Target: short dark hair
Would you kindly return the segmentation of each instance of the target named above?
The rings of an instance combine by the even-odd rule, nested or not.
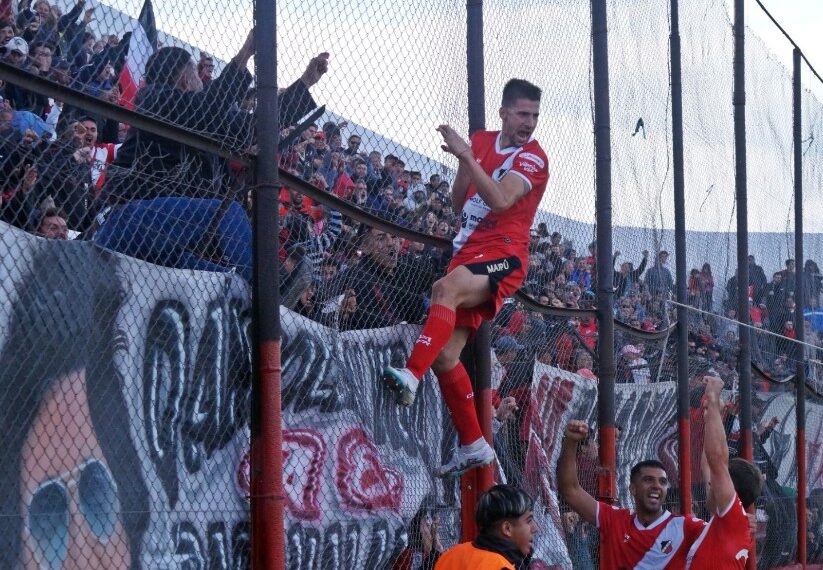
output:
[[[305,257],[306,253],[305,248],[299,245],[296,245],[289,249],[287,255],[287,259],[298,263]]]
[[[640,472],[641,469],[648,467],[655,468],[659,468],[665,472],[666,470],[665,466],[658,460],[648,459],[635,464],[632,468],[630,472],[630,482],[634,482],[636,477]]]
[[[151,84],[156,83],[160,84],[173,85],[175,84],[181,72],[188,64],[192,60],[191,55],[188,51],[182,48],[174,46],[166,46],[153,53],[148,59],[146,65],[145,78],[146,84]]]
[[[39,219],[38,228],[42,226],[43,221],[47,218],[54,217],[59,217],[65,220],[67,217],[63,210],[57,207],[49,207],[43,212]]]
[[[758,467],[747,461],[741,458],[737,457],[730,460],[728,469],[736,492],[744,508],[748,509],[761,495],[763,484],[762,474]]]
[[[534,500],[529,494],[515,486],[503,484],[498,484],[481,495],[478,501],[475,514],[475,520],[480,533],[487,532],[493,528],[495,524],[508,519],[516,519],[533,510],[534,506]]]
[[[526,99],[532,101],[540,101],[542,93],[541,89],[528,81],[520,79],[511,79],[504,86],[501,105],[504,107],[512,106],[518,99]]]
[[[39,41],[29,46],[30,53],[40,48],[44,47],[50,49],[53,53],[55,50],[55,46],[52,44],[47,42]]]

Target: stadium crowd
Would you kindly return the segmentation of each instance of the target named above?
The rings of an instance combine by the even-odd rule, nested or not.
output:
[[[445,271],[451,252],[397,237],[354,220],[291,189],[280,191],[281,303],[303,316],[344,331],[423,322],[428,307],[431,284]],[[123,190],[122,175],[134,173],[117,162],[124,145],[136,163],[147,150],[129,146],[129,126],[84,113],[37,93],[0,81],[0,220],[50,239],[92,239],[106,224],[112,209],[123,204],[109,200],[107,178],[120,179],[121,199],[156,198],[158,193]],[[363,147],[363,138],[344,123],[312,124],[293,134],[295,121],[284,121],[283,139],[294,138],[280,156],[281,168],[396,225],[448,240],[459,230],[461,219],[450,199],[450,182],[440,174],[410,170],[400,157]],[[112,103],[122,100],[116,80],[123,65],[128,37],[96,36],[88,28],[96,10],[80,0],[66,15],[46,0],[22,1],[14,21],[0,19],[0,57],[3,61]],[[535,360],[598,381],[595,354],[599,335],[593,313],[571,318],[531,311],[513,299],[493,322],[493,341],[499,373],[499,402],[511,397],[518,402],[498,418],[522,424],[527,410],[521,389],[530,384]],[[615,318],[629,327],[616,331],[617,382],[645,384],[675,378],[672,338],[647,341],[648,333],[667,331],[675,320],[671,300],[675,283],[667,252],[644,253],[637,264],[614,252]],[[823,321],[815,318],[823,289],[823,276],[814,260],[804,262],[802,283],[796,283],[793,259],[769,278],[751,255],[749,259],[749,313],[753,326],[766,332],[751,335],[751,356],[763,374],[756,377],[759,391],[776,390],[793,371],[794,314],[801,309],[807,313],[805,343],[823,348]],[[709,262],[690,270],[688,280],[690,368],[712,366],[733,391],[738,387],[737,279],[733,276],[725,285],[721,300]],[[524,292],[542,306],[569,309],[593,309],[597,279],[595,243],[579,251],[574,241],[540,223],[533,232]],[[232,96],[217,98],[235,126],[246,124],[256,98],[242,72],[228,65],[216,79],[214,59],[203,53],[195,65],[197,80],[204,90],[221,89]],[[219,163],[218,189],[191,191],[191,197],[225,198],[248,213],[250,205],[248,173],[238,164]],[[809,512],[810,561],[823,556],[823,498],[813,492]],[[570,513],[563,520],[578,560],[588,560],[592,532]],[[756,459],[767,476],[775,470],[762,444],[776,426],[770,421],[757,433]],[[231,251],[196,250],[219,270],[230,266]],[[784,499],[785,491],[767,483],[767,496]],[[775,524],[774,531],[790,543],[792,529]],[[735,440],[735,412],[728,410],[729,438]],[[202,184],[179,172],[179,186]],[[798,309],[794,297],[800,286],[807,306]],[[173,60],[162,72],[186,74]],[[811,381],[822,381],[817,365],[808,368]],[[176,265],[176,260],[152,257],[156,263]],[[304,76],[305,90],[320,78]],[[769,520],[782,521],[790,515],[775,515]],[[147,178],[137,183],[164,185]]]

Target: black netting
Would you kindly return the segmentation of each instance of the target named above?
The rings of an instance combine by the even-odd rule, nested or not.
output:
[[[0,82],[0,242],[4,251],[0,265],[0,421],[3,425],[0,565],[140,567],[248,567],[249,554],[251,319],[253,161],[277,160],[282,172],[297,178],[279,190],[279,239],[286,559],[288,568],[429,568],[436,555],[462,539],[460,480],[434,476],[458,443],[436,378],[427,372],[412,408],[401,408],[381,379],[385,365],[403,366],[431,309],[433,283],[446,273],[462,214],[450,195],[458,161],[443,150],[435,127],[444,123],[467,135],[466,11],[455,3],[278,3],[277,54],[253,54],[252,3],[108,1],[15,3],[0,27],[3,63],[85,94],[93,104],[69,104],[11,82]],[[544,89],[536,135],[549,157],[550,180],[532,228],[526,276],[520,294],[507,300],[492,323],[490,355],[496,480],[518,485],[536,498],[535,560],[553,567],[594,568],[599,560],[597,530],[573,513],[558,492],[556,469],[566,422],[580,418],[592,429],[577,451],[578,476],[585,490],[596,496],[600,471],[597,414],[600,335],[593,310],[597,289],[590,5],[485,2],[486,126],[496,130],[502,86],[511,77],[523,77]],[[792,77],[778,56],[750,33],[746,46],[751,341],[755,462],[767,477],[756,511],[758,565],[766,569],[793,563],[798,553],[795,373],[801,365],[807,377],[807,541],[809,562],[822,561],[823,489],[820,446],[823,376],[819,211],[821,110],[810,68],[803,64],[802,139],[805,227],[802,283],[794,277]],[[609,4],[614,240],[614,295],[618,502],[632,507],[627,471],[639,460],[657,457],[669,471],[668,509],[680,509],[678,445],[675,276],[668,4],[647,1]],[[739,376],[732,92],[733,39],[729,7],[710,0],[680,2],[685,147],[687,306],[693,511],[708,518],[700,464],[703,372],[722,377],[730,453],[740,455]],[[278,58],[280,157],[258,157],[254,124],[258,104],[250,57]],[[117,122],[93,103],[102,99],[177,128],[177,138]],[[186,145],[189,134],[210,138],[221,157]],[[804,344],[793,329],[797,310],[805,313]]]

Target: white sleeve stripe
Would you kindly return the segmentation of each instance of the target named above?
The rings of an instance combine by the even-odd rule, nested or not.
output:
[[[600,510],[602,505],[603,504],[599,502],[597,503],[596,516],[596,525],[595,523],[596,528],[600,529]]]
[[[506,173],[508,174],[512,174],[516,175],[526,182],[529,191],[532,189],[532,184],[531,180],[523,174],[515,170],[510,170]]]

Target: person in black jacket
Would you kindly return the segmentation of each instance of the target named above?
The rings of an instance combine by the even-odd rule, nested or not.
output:
[[[640,281],[641,276],[645,270],[648,260],[649,251],[644,250],[641,262],[636,270],[631,262],[621,262],[620,271],[614,271],[613,281],[615,290],[615,298],[619,298],[630,293],[634,284]],[[614,255],[615,259],[621,254],[618,250]]]
[[[176,47],[163,47],[150,57],[146,67],[145,85],[138,93],[134,110],[157,118],[167,123],[217,139],[231,147],[237,148],[236,142],[246,143],[250,141],[250,121],[239,123],[231,108],[240,103],[252,82],[252,76],[247,69],[248,62],[254,51],[254,37],[252,32],[238,53],[227,65],[221,75],[204,88],[191,55],[184,49]],[[131,127],[113,165],[122,170],[124,175],[112,178],[106,189],[111,203],[116,203],[136,199],[148,199],[163,196],[182,196],[200,198],[212,198],[219,196],[220,160],[177,142]],[[285,126],[293,123],[317,106],[308,90],[328,69],[328,54],[321,54],[312,59],[302,77],[279,95],[280,125]],[[249,132],[237,132],[238,127],[245,127]],[[227,129],[227,123],[231,123],[232,129]]]
[[[401,253],[401,239],[376,228],[363,228],[360,241],[362,256],[356,264],[351,266],[343,272],[321,292],[322,301],[326,302],[325,322],[342,330],[356,330],[387,327],[403,322],[421,323],[425,315],[424,297],[434,280],[433,268],[427,259]],[[339,306],[339,311],[332,311]]]
[[[250,224],[239,200],[232,200],[226,160],[132,126],[109,171],[103,193],[105,203],[114,209],[94,237],[95,243],[119,252],[166,266],[220,271],[235,268],[247,279],[251,278]],[[204,88],[191,55],[180,47],[163,47],[147,60],[145,81],[136,98],[135,110],[177,127],[208,136],[233,149],[248,148],[252,140],[252,115],[234,112],[253,80],[246,66],[254,51],[254,34],[250,33],[241,49],[219,76]],[[279,95],[280,124],[284,126],[293,123],[317,106],[308,90],[328,70],[328,53],[322,53],[311,60],[301,78]]]

